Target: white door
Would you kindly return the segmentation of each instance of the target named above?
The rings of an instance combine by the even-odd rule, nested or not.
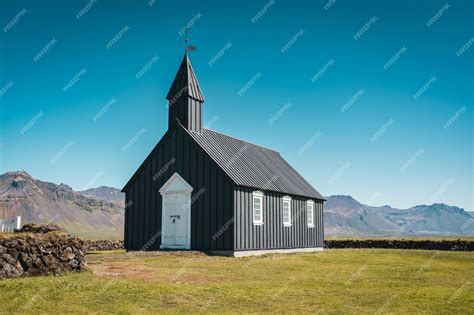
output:
[[[189,193],[168,193],[164,198],[163,225],[164,229],[163,240],[163,247],[172,248],[186,248],[188,244],[189,207],[188,206],[190,199]]]
[[[191,194],[193,189],[178,173],[174,173],[166,183],[165,183],[160,190],[162,197],[162,220],[161,243],[161,248],[187,249],[191,249]]]

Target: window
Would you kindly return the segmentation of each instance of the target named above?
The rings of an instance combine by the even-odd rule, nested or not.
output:
[[[312,201],[307,201],[307,223],[308,227],[314,227],[314,202]]]
[[[254,192],[253,193],[253,224],[256,225],[263,225],[263,193],[258,191]]]
[[[286,196],[284,197],[283,198],[283,225],[286,226],[291,226],[291,198],[287,196]]]

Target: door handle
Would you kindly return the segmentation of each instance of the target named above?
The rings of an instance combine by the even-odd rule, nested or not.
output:
[[[172,218],[172,223],[175,223],[176,221],[176,219],[180,219],[180,215],[171,215],[170,218]]]

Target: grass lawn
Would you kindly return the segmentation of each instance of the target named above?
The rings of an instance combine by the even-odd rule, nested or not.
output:
[[[472,314],[474,309],[474,253],[410,250],[366,249],[335,249],[317,253],[293,254],[240,258],[212,257],[197,253],[172,253],[126,254],[122,252],[89,255],[89,271],[56,276],[0,280],[0,313],[106,313],[207,312],[234,312],[348,313],[452,313]]]

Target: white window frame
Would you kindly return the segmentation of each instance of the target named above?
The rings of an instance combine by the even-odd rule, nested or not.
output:
[[[263,196],[264,196],[263,192],[259,191],[254,191],[252,195],[253,195],[252,202],[252,214],[253,224],[256,225],[262,225],[264,224],[263,211],[264,207],[263,206]],[[255,201],[256,199],[260,200],[260,219],[256,220],[255,217]]]
[[[306,209],[307,207],[307,226],[310,228],[314,228],[315,226],[314,222],[315,218],[315,205],[314,201],[308,199]],[[310,212],[311,214],[312,223],[311,224],[309,218],[310,216]],[[311,207],[311,212],[310,210]]]
[[[292,226],[292,205],[291,207],[292,202],[292,198],[289,196],[285,196],[281,199],[283,199],[282,214],[282,219],[283,225],[287,227]],[[285,203],[288,203],[288,222],[285,222],[285,212],[284,207],[285,209]]]

